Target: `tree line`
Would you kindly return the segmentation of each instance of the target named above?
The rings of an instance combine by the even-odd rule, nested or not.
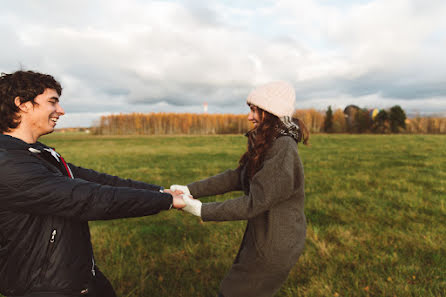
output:
[[[157,135],[180,134],[238,134],[245,133],[249,128],[249,123],[245,115],[221,114],[205,114],[183,113],[133,113],[129,114],[122,114],[102,116],[99,121],[98,125],[92,128],[93,134],[102,135]]]
[[[407,118],[403,109],[399,106],[395,106],[389,109],[381,110],[360,108],[350,104],[344,110],[340,109],[332,110],[330,105],[326,111],[311,109],[300,109],[295,111],[294,116],[304,121],[308,129],[313,133],[378,133],[382,134],[389,133],[415,133],[446,134],[446,118],[424,117]],[[197,134],[243,134],[253,126],[247,121],[247,115],[223,114],[168,113],[131,113],[102,116],[96,126],[92,128],[92,133],[99,135],[140,135]]]

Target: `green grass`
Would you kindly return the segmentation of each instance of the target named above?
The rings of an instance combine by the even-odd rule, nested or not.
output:
[[[306,212],[308,225],[306,249],[277,296],[446,296],[446,154],[446,136],[416,135],[317,135],[312,138],[312,147],[298,146],[306,173]],[[112,282],[119,296],[216,296],[220,281],[230,267],[238,249],[245,226],[245,222],[203,223],[196,217],[174,210],[149,217],[90,223],[98,265]],[[207,136],[109,137],[55,134],[45,137],[42,141],[55,147],[69,162],[111,174],[167,186],[173,183],[186,184],[237,166],[238,159],[247,146],[244,136]],[[240,193],[233,193],[222,196],[205,198],[205,202],[235,197]]]

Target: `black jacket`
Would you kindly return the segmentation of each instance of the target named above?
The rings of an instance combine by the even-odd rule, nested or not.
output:
[[[172,204],[172,195],[158,191],[161,187],[131,180],[126,180],[68,164],[74,176],[73,179],[42,150],[45,146],[40,143],[30,145],[16,138],[0,134],[0,293],[8,296],[21,295],[31,292],[57,292],[65,294],[79,295],[88,285],[95,273],[93,254],[88,224],[92,220],[102,220],[150,215],[170,208]]]

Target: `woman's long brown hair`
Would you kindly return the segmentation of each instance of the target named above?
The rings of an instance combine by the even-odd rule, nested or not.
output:
[[[248,132],[248,147],[246,152],[241,157],[239,161],[239,167],[243,167],[246,166],[245,177],[245,181],[250,181],[255,174],[260,170],[268,151],[273,144],[274,140],[278,135],[278,126],[282,125],[281,120],[276,116],[255,106],[255,108],[260,117],[260,122],[258,127]],[[309,133],[304,122],[296,118],[292,119],[299,125],[302,136],[302,140],[303,144],[308,145]],[[253,132],[256,135],[253,137]]]
[[[255,130],[251,130],[248,135],[255,133],[255,137],[249,136],[247,151],[242,155],[239,161],[240,167],[246,166],[246,181],[251,180],[255,173],[260,170],[266,155],[266,153],[272,145],[278,133],[276,128],[280,121],[280,119],[276,116],[257,107],[255,108],[260,117],[260,122],[258,126]]]

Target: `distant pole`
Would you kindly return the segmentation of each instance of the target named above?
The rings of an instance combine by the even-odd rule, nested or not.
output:
[[[208,104],[209,103],[205,102],[203,104],[203,112],[206,114],[208,111]]]

